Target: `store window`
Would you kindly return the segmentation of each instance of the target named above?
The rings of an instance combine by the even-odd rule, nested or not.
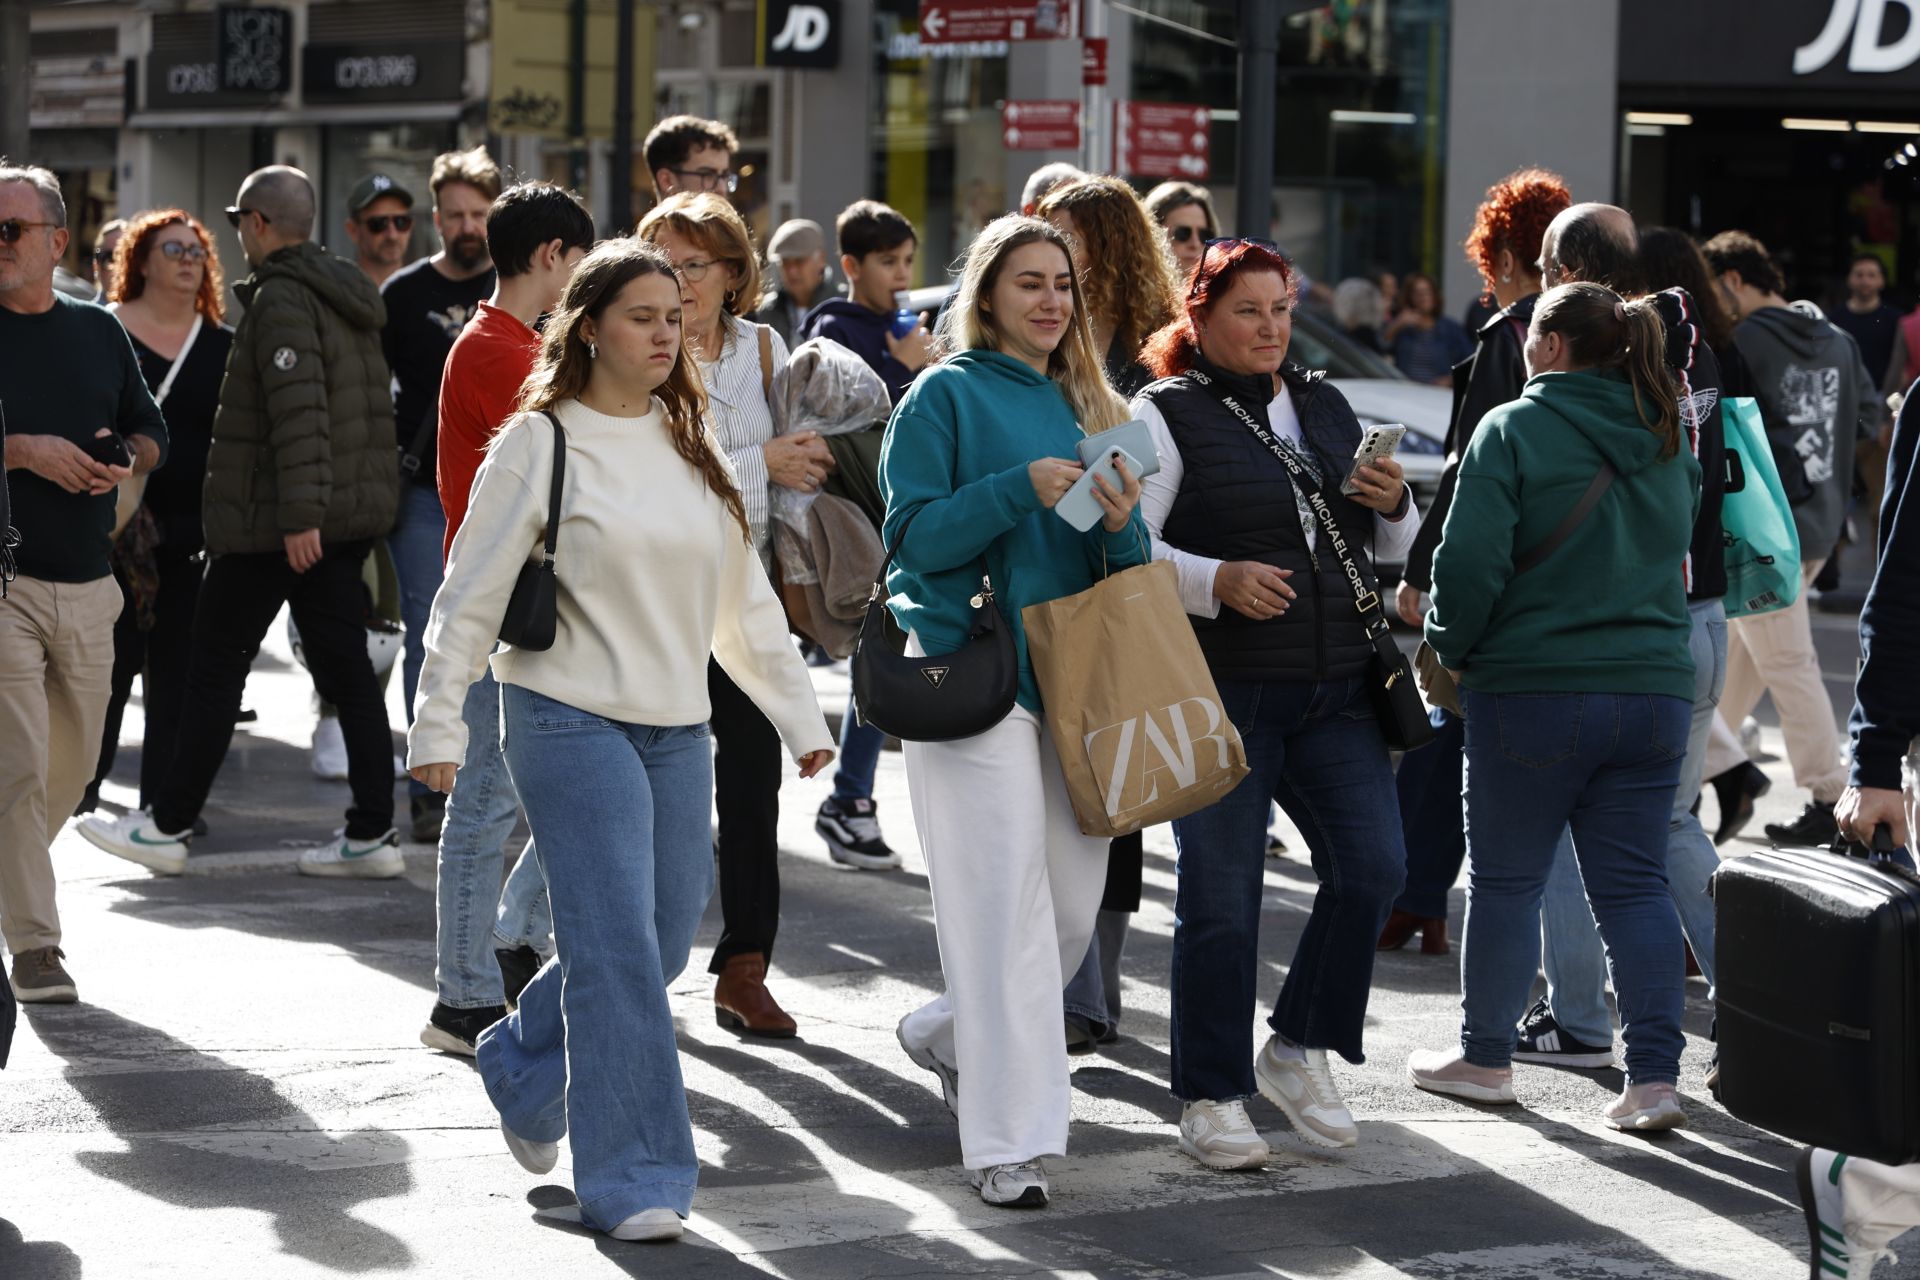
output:
[[[414,196],[416,216],[407,261],[436,252],[439,246],[431,223],[432,199],[428,182],[435,157],[456,147],[455,129],[452,123],[402,123],[376,126],[334,125],[325,127],[320,199],[323,213],[315,235],[323,245],[349,258],[354,252],[345,230],[347,195],[364,176],[383,172]]]
[[[770,219],[771,172],[769,165],[773,131],[772,80],[764,73],[719,72],[711,79],[684,79],[663,70],[658,77],[656,120],[682,113],[723,121],[734,131],[741,148],[733,160],[740,184],[731,199],[762,245],[771,232]],[[634,167],[637,207],[648,208],[653,202],[652,183],[643,158],[637,156]]]

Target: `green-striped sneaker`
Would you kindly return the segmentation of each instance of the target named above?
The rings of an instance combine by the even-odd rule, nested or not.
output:
[[[1891,1236],[1875,1241],[1849,1237],[1845,1231],[1843,1171],[1850,1157],[1827,1149],[1805,1148],[1796,1158],[1797,1182],[1809,1236],[1810,1254],[1810,1280],[1867,1280],[1878,1260],[1898,1261],[1884,1245]]]
[[[300,855],[298,870],[302,875],[349,878],[396,878],[404,873],[404,862],[398,846],[397,830],[391,828],[383,834],[370,840],[356,840],[339,833],[329,842],[306,850]]]
[[[82,820],[78,827],[79,833],[97,848],[165,875],[180,875],[185,868],[188,850],[188,832],[169,834],[160,831],[154,824],[149,810],[140,809],[116,818],[103,814],[94,814]]]

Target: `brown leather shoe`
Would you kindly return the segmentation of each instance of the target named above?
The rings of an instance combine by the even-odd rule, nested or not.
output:
[[[734,956],[728,960],[717,980],[714,995],[717,1022],[719,1026],[751,1035],[773,1038],[792,1038],[796,1033],[796,1023],[779,1006],[765,986],[766,963],[760,952]]]
[[[1446,955],[1451,952],[1447,932],[1447,921],[1445,917],[1421,917],[1396,908],[1391,914],[1377,945],[1379,951],[1399,950],[1417,932],[1422,936],[1421,953],[1429,955]]]

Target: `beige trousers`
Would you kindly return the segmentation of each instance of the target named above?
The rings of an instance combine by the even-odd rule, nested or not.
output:
[[[1713,778],[1746,760],[1734,729],[1753,711],[1763,692],[1770,692],[1780,720],[1796,785],[1811,792],[1813,800],[1832,805],[1846,787],[1847,777],[1833,705],[1826,691],[1813,641],[1806,589],[1825,562],[1819,559],[1802,565],[1803,591],[1791,606],[1768,613],[1729,619],[1729,647],[1725,688],[1710,735],[1704,776]]]
[[[111,576],[81,584],[57,583],[21,576],[8,586],[7,598],[0,601],[0,932],[11,955],[61,943],[49,846],[73,812],[97,766],[114,656],[113,630],[123,604],[120,588]]]

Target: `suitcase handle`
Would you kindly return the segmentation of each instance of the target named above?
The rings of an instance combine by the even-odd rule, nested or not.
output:
[[[1836,834],[1830,846],[1830,851],[1841,856],[1858,858],[1875,863],[1891,861],[1897,848],[1893,840],[1892,829],[1889,824],[1881,823],[1874,828],[1870,844],[1849,840],[1844,835]]]

